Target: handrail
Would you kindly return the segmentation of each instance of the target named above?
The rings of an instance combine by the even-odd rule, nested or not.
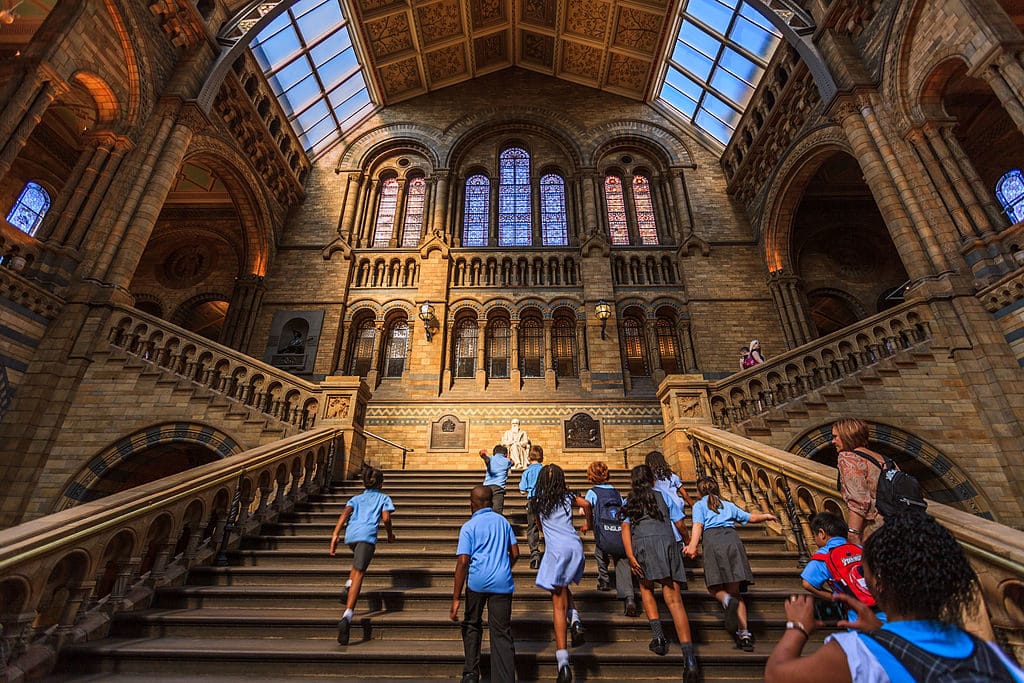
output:
[[[665,433],[663,429],[661,432],[651,435],[624,447],[615,449],[623,452],[624,469],[628,469],[628,457],[627,453],[629,449],[633,447],[657,437],[664,436]]]
[[[685,430],[693,444],[695,457],[719,482],[724,492],[744,501],[751,508],[766,512],[783,510],[787,512],[778,528],[771,529],[785,537],[789,546],[800,550],[800,544],[814,539],[808,524],[810,516],[819,511],[830,511],[844,516],[845,504],[835,485],[835,469],[799,456],[711,427],[690,427]],[[927,511],[948,529],[960,543],[979,576],[983,598],[988,608],[992,628],[1013,647],[1018,658],[1024,653],[1024,610],[1020,597],[1024,584],[1024,532],[931,500]],[[805,547],[800,553],[802,560],[810,549]]]
[[[402,451],[402,470],[405,470],[406,464],[406,455],[410,452],[415,452],[413,448],[408,448],[368,431],[364,429],[363,434],[396,448]]]
[[[253,530],[330,484],[336,442],[344,431],[335,427],[307,431],[264,446],[0,531],[0,593],[5,597],[0,614],[0,674],[51,666],[63,644],[85,640],[109,623],[109,615],[146,602],[157,587],[168,584],[192,567],[221,555],[245,533]]]

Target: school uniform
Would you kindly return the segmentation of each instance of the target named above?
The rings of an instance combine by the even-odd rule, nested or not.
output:
[[[555,506],[549,514],[539,516],[545,540],[545,550],[535,582],[537,586],[547,590],[567,586],[571,583],[579,584],[583,576],[585,561],[582,543],[572,523],[573,496],[568,495],[563,503]]]
[[[539,562],[540,556],[539,542],[540,538],[537,516],[529,502],[533,498],[538,477],[543,465],[537,462],[532,462],[523,472],[520,478],[519,489],[527,495],[527,539],[530,549],[531,561],[535,560]]]
[[[391,498],[377,489],[366,489],[364,492],[353,497],[345,504],[354,510],[348,520],[344,541],[353,552],[352,567],[362,572],[367,569],[374,554],[378,533],[378,528],[384,511],[393,512],[395,508]]]
[[[594,554],[598,565],[598,585],[610,585],[609,563],[614,567],[617,597],[621,599],[635,597],[635,593],[631,569],[627,558],[623,557],[612,556],[595,544]],[[616,490],[612,484],[596,484],[584,494],[584,498],[591,504],[594,518],[592,525],[595,529],[598,522],[597,495],[593,489],[599,488]],[[625,503],[625,497],[621,501]]]
[[[814,588],[825,590],[829,590],[828,583],[832,578],[824,558],[833,549],[848,542],[846,538],[837,536],[829,538],[825,545],[816,553],[812,557],[801,573],[801,578]],[[852,622],[857,619],[856,611],[848,608],[847,620]]]
[[[713,586],[733,582],[739,582],[741,591],[745,590],[747,585],[754,583],[751,569],[742,541],[735,529],[735,523],[748,524],[751,515],[731,502],[723,500],[717,513],[709,508],[706,496],[695,503],[692,513],[693,524],[703,524],[702,539],[706,585]]]
[[[633,554],[643,569],[645,579],[656,581],[670,578],[686,587],[687,583],[684,565],[675,540],[676,529],[674,523],[682,519],[682,512],[666,494],[659,492],[655,499],[662,514],[662,521],[648,515],[643,515],[623,520],[629,522]]]
[[[685,502],[679,494],[679,490],[682,486],[681,480],[677,474],[671,473],[669,477],[663,479],[659,478],[655,480],[653,488],[672,498],[681,511],[685,511]]]
[[[482,484],[491,488],[492,492],[492,507],[495,512],[502,514],[505,494],[505,487],[509,471],[513,465],[511,459],[499,454],[489,456],[485,459],[486,473]]]
[[[464,674],[478,673],[482,635],[482,612],[487,605],[490,636],[491,680],[497,683],[515,682],[514,649],[511,625],[511,607],[514,588],[509,550],[516,540],[512,527],[504,517],[489,507],[477,510],[461,528],[456,554],[470,556],[462,632],[465,655]]]

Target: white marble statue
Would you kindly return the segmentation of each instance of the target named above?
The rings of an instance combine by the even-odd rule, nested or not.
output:
[[[511,423],[511,428],[505,432],[502,438],[502,443],[508,450],[508,457],[512,462],[514,467],[518,469],[525,469],[528,464],[528,458],[531,444],[528,436],[526,432],[520,429],[520,419],[513,419]]]

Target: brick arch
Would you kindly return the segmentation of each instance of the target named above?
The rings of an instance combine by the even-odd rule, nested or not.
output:
[[[119,119],[121,115],[121,105],[111,86],[101,77],[89,71],[77,71],[72,79],[88,92],[95,104],[97,115],[97,123],[108,125]]]
[[[905,94],[910,98],[906,105],[913,111],[915,120],[919,122],[929,119],[944,119],[948,117],[943,104],[943,93],[951,77],[959,70],[969,68],[969,63],[958,53],[946,55],[933,61],[931,67],[926,71],[927,76],[919,85],[918,92]]]
[[[380,126],[361,134],[343,147],[336,169],[338,172],[351,171],[358,171],[364,168],[370,159],[381,156],[391,150],[405,146],[417,150],[429,160],[433,168],[438,168],[441,163],[441,151],[445,146],[439,131],[428,126],[407,122],[402,122]]]
[[[134,126],[154,108],[156,93],[143,91],[143,84],[156,83],[151,56],[146,48],[138,49],[132,37],[147,35],[139,24],[133,4],[122,0],[104,0],[105,7],[111,19],[112,25],[125,58],[125,67],[128,77],[125,95],[122,99],[124,107],[123,116],[126,125]]]
[[[55,502],[52,513],[98,498],[97,487],[106,471],[160,444],[190,444],[204,447],[220,459],[235,455],[245,450],[244,446],[228,434],[212,426],[199,423],[173,422],[154,425],[119,439],[95,455],[72,478]]]
[[[692,154],[682,139],[669,129],[647,122],[634,120],[612,122],[595,128],[588,134],[585,155],[588,165],[595,166],[606,153],[618,146],[630,146],[646,151],[663,163],[671,166],[692,164]]]
[[[933,475],[929,481],[938,483],[938,491],[926,481],[921,483],[927,488],[931,488],[936,499],[945,504],[951,505],[985,518],[993,519],[993,506],[982,491],[954,461],[923,439],[892,425],[867,420],[869,427],[869,444],[899,453],[906,458],[917,462]],[[809,430],[793,441],[786,450],[802,457],[810,458],[832,449],[831,422]]]
[[[201,134],[193,140],[184,161],[197,160],[209,166],[224,184],[232,198],[239,220],[244,250],[240,259],[241,275],[253,274],[263,276],[267,273],[273,242],[273,222],[267,198],[261,188],[265,185],[251,167],[248,160],[224,140],[207,134]]]
[[[220,292],[205,292],[191,297],[178,305],[167,319],[171,323],[182,327],[187,321],[188,314],[197,306],[201,304],[213,301],[217,301],[230,302],[230,296]]]
[[[517,107],[512,109],[502,108],[487,109],[465,116],[451,124],[444,132],[444,138],[448,145],[448,150],[443,160],[447,168],[454,168],[466,150],[477,143],[482,135],[490,136],[521,137],[528,134],[543,136],[555,142],[564,152],[574,167],[579,167],[584,157],[579,143],[589,135],[587,131],[563,114],[539,107]]]

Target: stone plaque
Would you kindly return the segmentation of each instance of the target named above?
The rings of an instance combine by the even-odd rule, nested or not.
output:
[[[312,374],[323,323],[324,312],[311,310],[275,311],[263,361],[294,374]]]
[[[465,450],[467,442],[467,423],[452,415],[446,415],[431,423],[429,446],[429,450]]]
[[[577,413],[563,423],[565,449],[602,449],[601,423],[585,413]]]

